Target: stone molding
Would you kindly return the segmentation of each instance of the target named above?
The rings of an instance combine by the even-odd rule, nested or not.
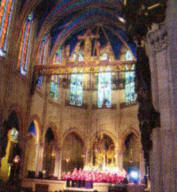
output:
[[[168,47],[167,32],[167,28],[165,24],[160,24],[158,29],[155,30],[148,33],[147,38],[150,44],[153,49],[154,52],[160,52],[164,50]]]

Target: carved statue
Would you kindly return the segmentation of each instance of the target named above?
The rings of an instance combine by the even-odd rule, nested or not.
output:
[[[87,62],[90,57],[91,57],[92,45],[92,39],[95,39],[100,37],[97,35],[93,35],[90,29],[87,29],[86,34],[85,32],[84,36],[78,36],[79,41],[80,40],[84,40],[84,52],[83,50],[84,54],[84,57]]]

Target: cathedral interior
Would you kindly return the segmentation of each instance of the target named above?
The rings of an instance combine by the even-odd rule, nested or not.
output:
[[[6,191],[11,192],[77,192],[81,191],[92,192],[145,192],[177,192],[177,99],[177,4],[176,0],[19,0],[0,0],[0,7],[0,162],[0,192]]]

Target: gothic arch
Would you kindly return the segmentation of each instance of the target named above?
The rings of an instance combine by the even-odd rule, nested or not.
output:
[[[84,164],[85,150],[85,144],[83,140],[79,134],[77,133],[79,132],[73,131],[76,129],[70,129],[65,135],[63,139],[62,148],[62,171],[71,171],[75,168],[83,168]]]
[[[62,137],[61,145],[63,148],[63,144],[65,139],[69,134],[73,133],[74,134],[78,137],[79,137],[79,138],[82,142],[85,148],[85,142],[81,134],[80,135],[80,131],[76,128],[71,128],[65,132]]]
[[[91,141],[91,145],[92,145],[96,136],[97,135],[104,134],[110,137],[112,140],[115,146],[115,150],[119,149],[118,148],[118,139],[114,134],[107,130],[103,130],[99,132],[95,132],[91,137],[92,137]]]
[[[23,134],[24,129],[24,125],[25,115],[27,114],[23,113],[22,107],[17,104],[13,104],[15,105],[11,105],[8,110],[7,117],[8,119],[8,117],[11,113],[13,110],[17,115],[19,126],[19,134],[21,137],[22,132]]]
[[[40,143],[41,139],[41,134],[42,130],[41,132],[42,127],[41,129],[41,124],[39,116],[35,114],[36,115],[33,115],[30,119],[30,123],[28,127],[30,126],[31,122],[34,122],[36,130],[36,142],[39,143]]]
[[[138,141],[138,143],[141,147],[141,143],[140,136],[141,138],[139,131],[137,129],[133,128],[130,128],[126,129],[126,130],[122,135],[120,138],[121,138],[120,141],[120,150],[123,151],[124,142],[127,136],[132,133],[137,139]]]
[[[58,146],[59,137],[58,139],[57,126],[54,124],[56,123],[50,122],[49,125],[48,123],[46,127],[45,127],[43,132],[41,136],[42,138],[41,139],[44,143],[45,139],[45,136],[49,128],[50,128],[54,135],[54,139]]]
[[[46,172],[46,176],[48,177],[52,177],[50,176],[54,175],[55,168],[56,156],[58,150],[57,141],[57,137],[55,129],[53,123],[52,125],[50,124],[52,126],[48,126],[44,133],[44,142],[43,159],[43,170],[47,171]]]
[[[54,7],[55,14],[52,14],[52,11],[49,13],[40,29],[38,37],[39,37],[39,40],[41,40],[43,36],[46,31],[46,29],[50,29],[51,24],[54,25],[52,24],[56,23],[56,17],[58,20],[60,19],[69,13],[71,13],[73,11],[78,10],[85,7],[86,6],[88,6],[88,2],[82,3],[80,6],[79,4],[74,6],[74,3],[78,2],[75,0],[73,0],[69,2],[64,5],[64,7],[60,7],[58,10],[56,5],[55,9]],[[97,6],[97,7],[101,8],[103,5],[103,3],[107,5],[108,6],[110,5],[105,2],[103,2],[99,3],[98,1]],[[114,5],[115,6],[119,9],[120,9],[120,5],[117,1]],[[119,22],[119,27],[120,25],[123,29],[123,27],[121,22],[117,21],[118,24]],[[67,11],[63,8],[66,7],[68,8]],[[113,15],[116,13],[112,12]],[[107,20],[109,19],[107,18],[106,18]],[[89,4],[90,6],[90,1]]]

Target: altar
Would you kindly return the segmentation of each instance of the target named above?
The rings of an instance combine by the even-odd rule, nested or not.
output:
[[[66,182],[67,181],[56,180],[38,179],[31,179],[27,178],[22,181],[22,186],[30,191],[45,192],[82,192],[96,192],[94,191],[101,192],[122,192],[123,188],[125,192],[144,192],[144,190],[145,186],[141,184],[120,184],[102,183],[93,183],[93,187],[88,189],[88,188],[69,187],[67,187]]]

